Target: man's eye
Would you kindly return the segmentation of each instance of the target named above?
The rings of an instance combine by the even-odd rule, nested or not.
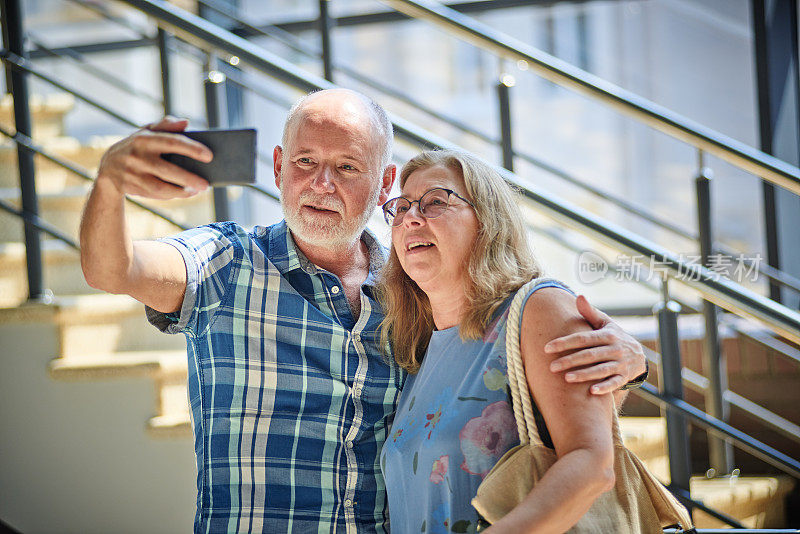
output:
[[[427,205],[436,206],[446,205],[447,204],[446,200],[439,198],[435,198],[430,200],[430,201],[426,203]]]
[[[352,165],[350,164],[342,164],[340,168],[346,171],[351,172],[358,170]]]
[[[397,213],[403,213],[407,212],[410,208],[410,207],[406,205],[401,205],[403,206],[398,206],[395,208]]]
[[[314,162],[310,159],[312,158],[304,157],[300,157],[302,158],[298,158],[297,162],[304,165],[308,165],[313,163]]]

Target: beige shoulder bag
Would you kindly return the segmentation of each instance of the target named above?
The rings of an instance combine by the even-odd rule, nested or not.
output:
[[[488,473],[478,489],[472,505],[486,521],[493,524],[518,505],[529,493],[537,482],[557,459],[555,451],[542,444],[534,419],[534,414],[520,350],[520,320],[523,300],[540,280],[536,279],[523,286],[517,293],[511,305],[507,322],[506,349],[508,376],[514,412],[521,444],[507,452]],[[660,533],[664,527],[679,526],[686,531],[692,529],[691,520],[686,510],[676,499],[623,444],[616,414],[612,426],[615,454],[615,487],[599,497],[585,515],[567,532],[580,534],[637,533],[647,534]]]

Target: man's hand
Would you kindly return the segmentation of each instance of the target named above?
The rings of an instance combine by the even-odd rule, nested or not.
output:
[[[166,199],[187,197],[207,188],[209,183],[160,157],[165,153],[178,153],[203,161],[211,161],[212,155],[208,148],[179,134],[186,129],[187,121],[166,117],[157,123],[147,126],[112,146],[102,158],[96,181],[85,206],[80,228],[81,262],[84,275],[90,286],[112,293],[127,294],[158,311],[169,312],[178,311],[183,300],[187,281],[185,264],[180,252],[169,244],[156,241],[132,241],[125,219],[125,195],[129,194],[158,199]]]
[[[148,125],[110,147],[103,157],[99,166],[97,183],[112,184],[119,195],[129,194],[158,199],[182,198],[191,196],[208,188],[208,182],[195,174],[187,171],[161,158],[161,154],[174,153],[183,155],[205,162],[211,161],[213,155],[209,149],[200,143],[178,134],[187,128],[188,121],[167,116],[157,123]]]
[[[579,295],[576,301],[578,311],[595,331],[577,333],[553,340],[545,346],[545,353],[557,353],[567,351],[577,351],[553,361],[549,369],[555,373],[566,371],[565,378],[568,382],[578,382],[597,381],[590,389],[591,393],[601,395],[617,390],[630,381],[645,372],[646,366],[643,348],[637,340],[623,330],[607,315],[591,306],[585,296]]]

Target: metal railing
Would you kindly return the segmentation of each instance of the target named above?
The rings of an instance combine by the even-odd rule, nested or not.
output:
[[[395,9],[409,16],[431,22],[477,46],[509,60],[526,62],[530,69],[552,82],[586,96],[671,136],[728,162],[735,166],[796,194],[800,194],[800,169],[781,160],[679,115],[665,108],[590,74],[495,30],[490,27],[437,2],[426,0],[380,0]]]
[[[698,240],[698,235],[626,199],[595,187],[532,155],[517,149],[510,142],[510,131],[508,127],[502,128],[500,139],[485,133],[454,117],[433,109],[414,97],[345,65],[333,61],[329,40],[321,36],[322,51],[305,43],[278,25],[257,26],[247,22],[237,13],[230,11],[236,7],[221,4],[216,0],[199,0],[198,4],[206,11],[221,15],[232,23],[234,33],[248,37],[269,37],[293,51],[323,62],[331,73],[340,72],[349,78],[447,125],[457,130],[489,144],[504,147],[503,158],[509,162],[516,158],[531,164],[537,168],[569,183],[592,195],[610,203],[619,208],[679,237],[693,241]],[[165,114],[173,114],[170,89],[171,79],[168,56],[169,34],[160,28],[155,39],[150,37],[139,27],[127,20],[113,15],[101,6],[81,0],[68,0],[133,32],[140,37],[137,46],[150,46],[157,42],[161,61],[163,104]],[[800,279],[765,264],[759,264],[757,274],[800,293]],[[34,50],[30,54],[42,55],[81,56],[76,50],[70,47],[50,49],[42,45]],[[732,258],[738,253],[722,243],[714,243],[713,250],[715,254],[721,254]],[[126,42],[97,45],[81,45],[95,51],[99,51],[132,45]],[[501,109],[508,113],[508,98],[502,99],[503,94],[507,96],[508,88],[502,82],[498,86],[498,95],[501,99]],[[405,18],[404,14],[388,11],[380,14],[380,21],[386,21]],[[451,8],[460,12],[470,12],[480,7],[467,4],[449,4]],[[325,10],[328,2],[320,2],[319,26],[327,16]],[[239,84],[229,68],[226,73],[228,80],[252,91],[253,87]],[[753,261],[740,255],[739,261],[752,268]],[[505,7],[513,7],[512,4],[503,3]],[[259,160],[267,161],[260,153]],[[371,17],[366,17],[371,22],[377,22]],[[327,23],[323,27],[330,29]]]
[[[680,281],[714,302],[736,313],[758,319],[776,332],[796,342],[800,341],[800,315],[726,280],[716,280],[714,274],[702,266],[686,264],[668,251],[640,237],[552,196],[547,192],[523,183],[512,173],[501,170],[505,178],[520,189],[525,197],[549,215],[623,252],[632,252],[652,257],[658,260],[673,277],[692,272],[694,279]],[[321,78],[308,74],[270,53],[206,21],[159,0],[121,0],[154,18],[163,29],[173,33],[181,39],[212,54],[235,55],[243,63],[253,69],[304,91],[333,87],[331,83]],[[736,441],[739,445],[785,471],[800,477],[800,463],[736,430],[723,421],[709,416],[684,402],[680,391],[657,392],[651,387],[644,387],[642,394],[665,406],[669,414],[679,414],[678,423],[685,425],[685,417],[694,420],[698,425]],[[449,147],[453,144],[397,117],[392,117],[397,135],[401,138],[423,147]],[[27,73],[35,74],[35,69],[27,68],[24,59],[10,51],[4,58]],[[664,303],[669,304],[672,300],[664,283]],[[755,165],[772,163],[755,159]],[[669,358],[675,362],[675,354],[668,354]],[[702,503],[692,503],[702,508]],[[782,170],[778,164],[776,172]]]

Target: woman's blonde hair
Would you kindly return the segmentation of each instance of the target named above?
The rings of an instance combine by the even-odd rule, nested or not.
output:
[[[467,309],[459,325],[461,339],[481,339],[493,314],[504,300],[532,278],[540,276],[541,270],[529,248],[516,193],[490,165],[465,152],[450,150],[424,152],[411,159],[401,170],[399,186],[403,187],[411,174],[420,169],[436,166],[442,166],[453,170],[463,178],[467,196],[473,204],[479,225],[478,233],[468,265],[469,280],[466,289]],[[397,364],[412,374],[418,370],[435,326],[429,301],[426,295],[402,269],[393,246],[378,285],[378,296],[386,315],[381,325],[381,342],[384,347],[390,342]]]

